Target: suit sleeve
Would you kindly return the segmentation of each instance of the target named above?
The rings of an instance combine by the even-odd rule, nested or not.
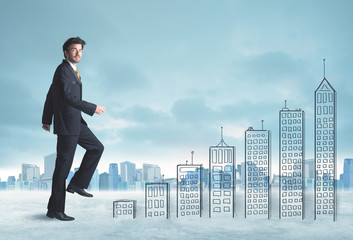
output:
[[[61,84],[62,84],[64,96],[64,101],[69,105],[91,116],[94,114],[97,106],[95,104],[82,100],[80,94],[74,93],[73,90],[74,86],[78,87],[78,83],[73,83],[72,78],[68,75],[72,73],[66,71],[62,71],[62,73],[59,78]]]
[[[44,124],[51,125],[52,121],[53,113],[54,109],[53,108],[53,98],[52,94],[53,90],[53,85],[52,83],[49,89],[47,94],[46,99],[44,106],[42,118],[42,124]]]

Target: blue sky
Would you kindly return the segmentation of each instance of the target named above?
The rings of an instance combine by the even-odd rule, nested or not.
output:
[[[68,37],[79,36],[87,42],[82,59],[78,66],[84,84],[83,99],[106,107],[106,113],[100,116],[83,116],[89,125],[105,146],[105,151],[98,167],[101,173],[108,170],[108,165],[113,162],[132,161],[140,168],[143,162],[159,164],[167,177],[175,177],[175,165],[191,158],[190,151],[195,151],[194,161],[208,166],[208,147],[220,142],[220,127],[224,126],[224,138],[227,144],[235,146],[237,162],[244,162],[244,131],[250,126],[259,130],[264,119],[264,128],[272,131],[272,162],[273,174],[278,170],[278,114],[287,99],[289,108],[302,108],[306,115],[306,158],[313,159],[313,108],[314,91],[323,79],[323,58],[326,58],[326,77],[337,92],[337,141],[338,173],[342,172],[343,158],[352,157],[352,95],[353,58],[352,50],[353,34],[351,30],[353,3],[349,1],[175,1],[65,1],[49,1],[1,0],[0,5],[0,92],[1,96],[0,141],[0,176],[3,182],[10,175],[18,175],[22,163],[31,163],[40,166],[43,172],[43,156],[55,152],[56,136],[41,130],[41,118],[44,100],[56,67],[63,60],[62,45]],[[83,154],[82,150],[78,148],[73,167],[77,167]]]

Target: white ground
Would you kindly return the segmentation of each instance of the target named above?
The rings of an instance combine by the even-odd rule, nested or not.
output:
[[[313,206],[311,197],[306,199],[306,219],[284,220],[278,219],[278,200],[275,193],[272,203],[272,214],[271,219],[244,219],[243,208],[243,199],[237,192],[237,215],[234,219],[230,218],[208,218],[208,210],[207,194],[205,192],[203,218],[176,218],[175,193],[171,193],[171,219],[145,219],[144,214],[144,192],[128,192],[124,193],[112,192],[94,192],[94,198],[84,198],[76,194],[67,194],[66,214],[76,217],[74,222],[62,222],[55,219],[50,219],[45,216],[49,192],[0,192],[0,239],[80,239],[272,239],[353,239],[353,192],[339,192],[338,197],[338,217],[336,223],[329,219],[313,220]],[[113,200],[128,199],[137,200],[137,218],[132,220],[120,220],[112,218],[112,210]]]

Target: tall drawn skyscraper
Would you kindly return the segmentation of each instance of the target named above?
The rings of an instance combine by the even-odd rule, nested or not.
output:
[[[245,218],[252,217],[270,217],[270,191],[269,187],[270,165],[270,140],[271,135],[269,130],[254,130],[251,126],[245,132]]]
[[[294,217],[303,218],[303,179],[304,143],[304,113],[301,109],[291,110],[285,106],[279,113],[279,170],[280,176],[279,195],[280,199],[279,204],[279,217],[282,218]]]
[[[336,191],[335,187],[336,171],[336,92],[326,78],[324,78],[318,87],[315,92],[315,172],[315,208],[314,219],[315,219],[325,216],[332,216],[334,221],[336,220]]]
[[[202,211],[202,186],[201,182],[202,178],[201,176],[202,172],[202,164],[193,164],[193,155],[191,164],[181,164],[177,165],[177,217],[194,216],[201,217]]]
[[[229,146],[224,142],[223,135],[223,129],[222,127],[221,139],[220,143],[216,146],[211,146],[209,149],[209,217],[221,216],[225,216],[234,217],[235,209],[235,146]]]

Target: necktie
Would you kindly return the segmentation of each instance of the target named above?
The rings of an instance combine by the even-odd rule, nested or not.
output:
[[[75,71],[79,79],[81,79],[80,75],[77,69]]]

